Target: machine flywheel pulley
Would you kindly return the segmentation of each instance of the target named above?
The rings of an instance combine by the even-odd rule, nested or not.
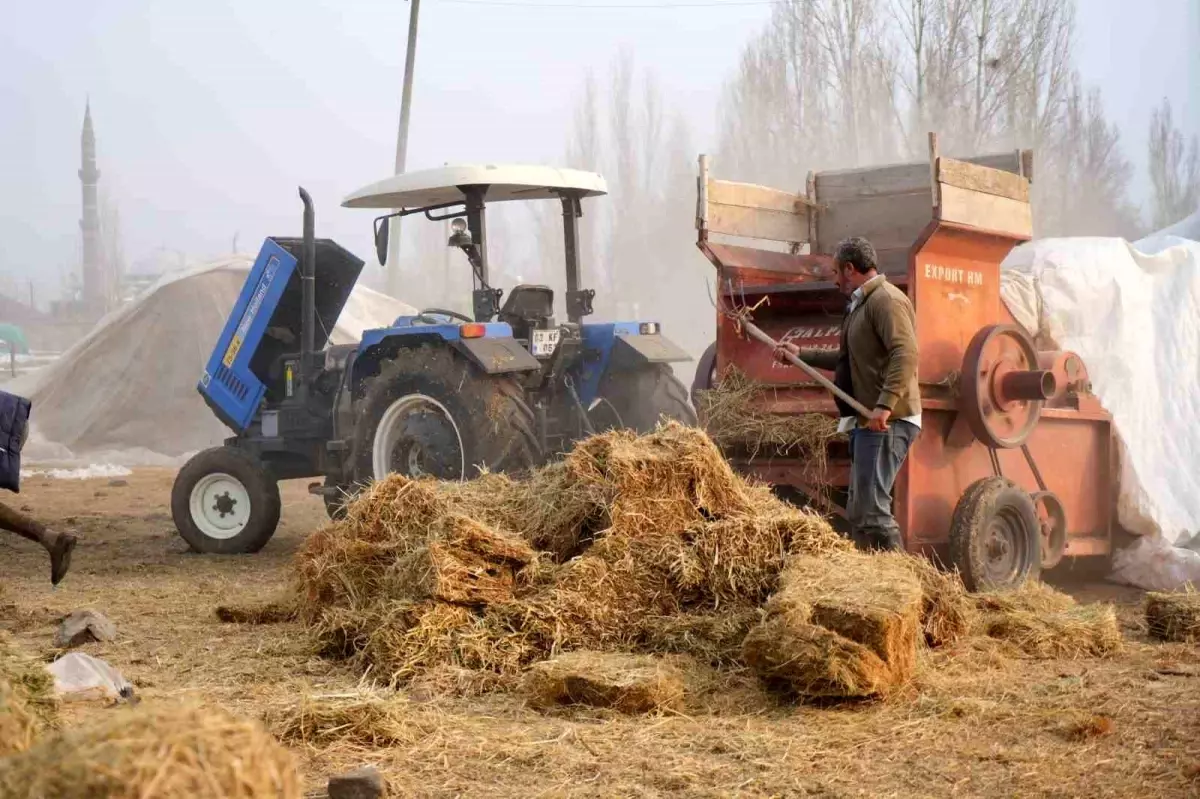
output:
[[[1039,491],[1031,494],[1039,524],[1041,549],[1041,565],[1043,569],[1051,569],[1061,561],[1065,553],[1066,541],[1066,513],[1062,502],[1057,495],[1049,491]]]
[[[1058,388],[1054,373],[1040,368],[1036,349],[1032,340],[1022,328],[1009,324],[996,324],[980,329],[967,347],[960,379],[960,412],[965,414],[971,431],[978,440],[992,448],[1015,448],[1024,443],[1038,422],[1044,401],[1054,396]]]

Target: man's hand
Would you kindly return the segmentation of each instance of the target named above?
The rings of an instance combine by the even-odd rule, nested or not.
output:
[[[797,345],[787,342],[782,342],[777,345],[774,351],[775,358],[782,363],[791,364],[786,355],[799,357],[800,349]]]
[[[880,432],[886,432],[891,415],[891,411],[885,408],[880,408],[876,407],[868,421],[867,426],[869,430]]]

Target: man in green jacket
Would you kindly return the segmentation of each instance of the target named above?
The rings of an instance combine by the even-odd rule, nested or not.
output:
[[[852,463],[847,511],[854,539],[863,548],[903,549],[903,542],[891,509],[893,483],[921,426],[921,410],[917,371],[918,357],[914,308],[905,293],[888,282],[879,271],[874,247],[864,238],[854,236],[839,243],[833,259],[839,288],[850,300],[843,322],[839,350],[801,348],[789,343],[781,344],[779,355],[788,351],[815,367],[835,372],[835,383],[872,412],[870,417],[861,417],[838,399],[840,432],[849,432]]]

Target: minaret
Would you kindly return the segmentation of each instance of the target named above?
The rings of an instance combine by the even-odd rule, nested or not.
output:
[[[83,302],[89,311],[102,311],[105,305],[104,288],[104,272],[97,193],[97,186],[100,175],[96,165],[95,139],[88,101],[86,108],[81,139],[82,167],[78,173],[82,186],[82,206],[83,216],[80,222],[83,239],[82,277],[83,293]]]

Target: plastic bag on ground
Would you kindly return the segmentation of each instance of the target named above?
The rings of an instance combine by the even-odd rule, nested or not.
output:
[[[47,667],[54,678],[56,693],[65,701],[81,701],[103,699],[117,700],[132,690],[132,685],[121,673],[104,661],[82,652],[71,652],[56,660]]]

